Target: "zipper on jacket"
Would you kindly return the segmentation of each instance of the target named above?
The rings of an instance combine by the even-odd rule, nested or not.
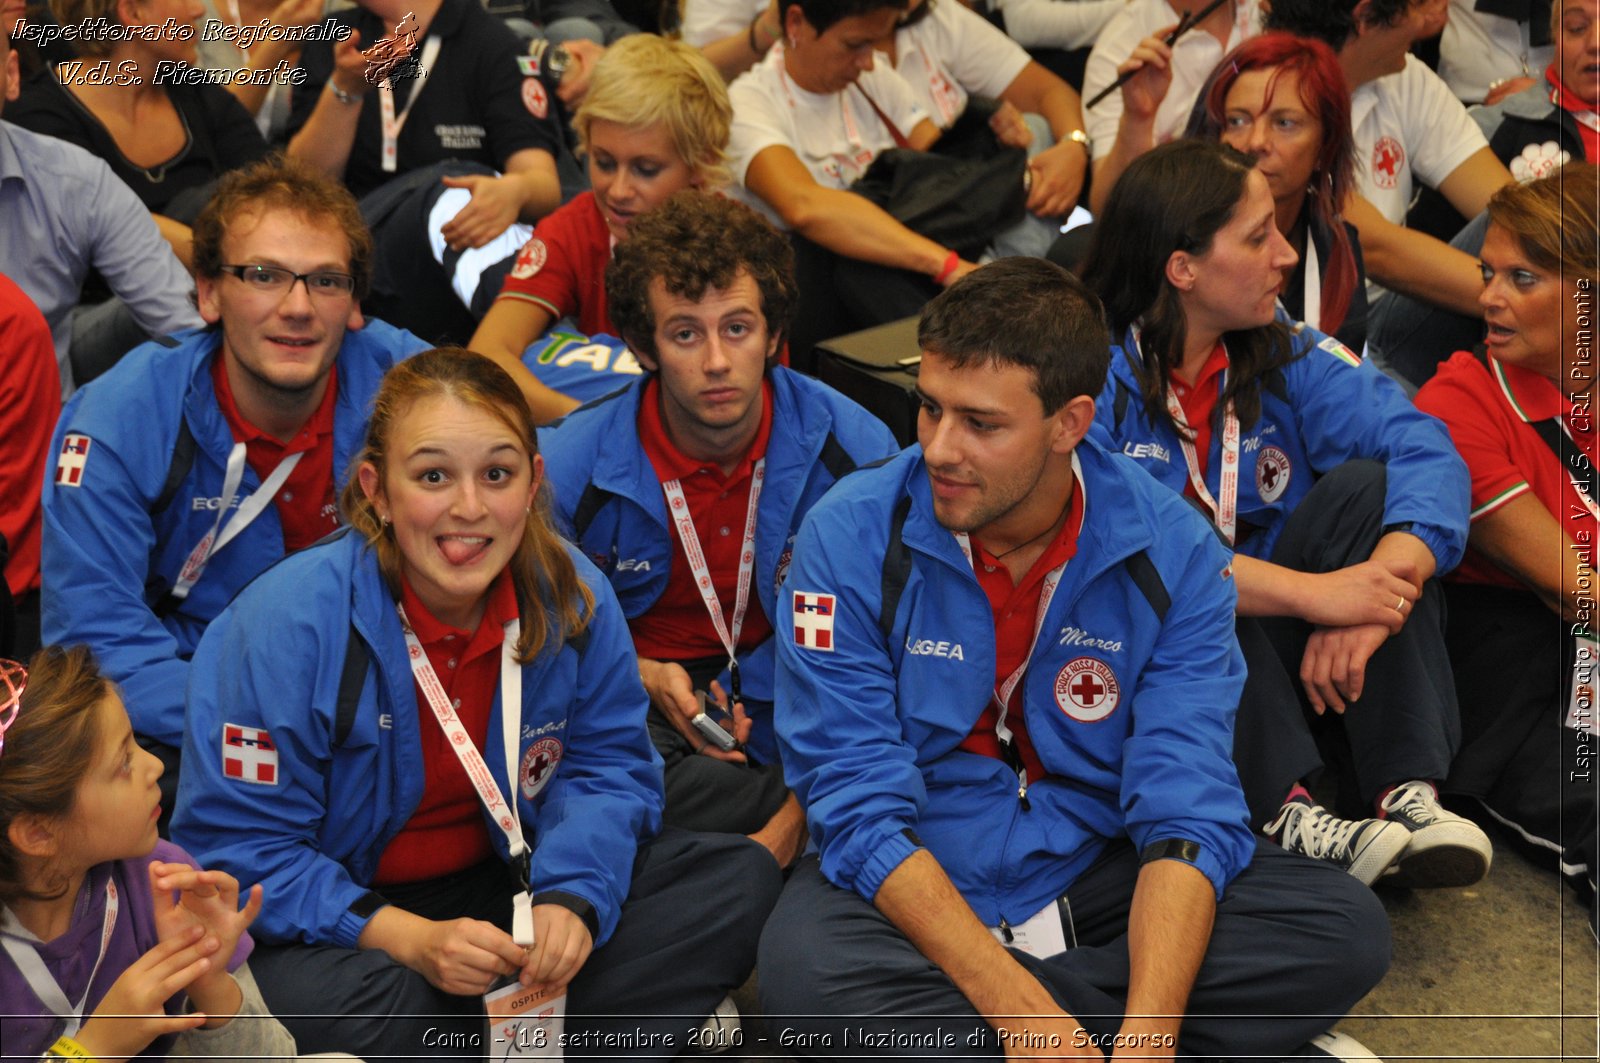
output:
[[[1002,918],[999,923],[999,928],[1005,944],[1011,944],[1015,941],[1015,936],[1010,926],[1006,920]]]
[[[1003,760],[1016,773],[1018,781],[1017,795],[1023,811],[1031,811],[1031,805],[1027,796],[1028,784],[1026,767],[1023,763],[1013,741],[1009,740],[1001,740],[1000,744]]]

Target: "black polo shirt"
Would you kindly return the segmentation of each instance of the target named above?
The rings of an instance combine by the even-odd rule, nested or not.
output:
[[[425,79],[399,79],[395,84],[395,114],[403,113],[413,94],[419,93],[397,139],[398,165],[393,175],[381,168],[382,126],[376,88],[366,93],[344,177],[346,184],[359,198],[397,175],[448,159],[475,161],[503,172],[507,161],[515,152],[532,147],[556,154],[560,137],[548,98],[536,78],[522,74],[519,41],[505,25],[472,0],[444,0],[432,23],[418,36],[418,57],[428,37],[438,33],[443,44]],[[297,133],[311,115],[333,70],[333,44],[327,40],[306,43],[301,61],[308,77],[294,89],[289,135]],[[359,7],[333,15],[329,21],[354,27],[360,34],[359,48],[366,49],[385,35],[381,18]]]

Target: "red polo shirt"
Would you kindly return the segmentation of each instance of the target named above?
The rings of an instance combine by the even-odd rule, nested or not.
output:
[[[480,799],[418,683],[413,680],[425,780],[422,799],[404,828],[385,848],[374,876],[374,885],[421,881],[454,873],[491,858],[493,851]],[[490,715],[498,684],[504,624],[519,616],[514,583],[504,571],[491,586],[485,614],[474,631],[455,628],[436,619],[402,579],[402,602],[413,629],[467,733],[481,753],[484,749]]]
[[[286,442],[274,438],[247,421],[238,409],[224,365],[224,357],[220,354],[212,361],[212,375],[218,403],[236,442],[245,442],[247,462],[263,483],[284,459],[296,453],[305,453],[273,499],[283,528],[285,551],[292,551],[308,546],[339,527],[333,471],[333,427],[337,390],[336,369],[330,366],[326,391],[318,408],[293,438]]]
[[[1186,384],[1175,372],[1169,376],[1169,383],[1187,422],[1195,433],[1193,442],[1197,455],[1199,477],[1205,478],[1209,457],[1209,449],[1213,434],[1212,419],[1220,396],[1221,386],[1220,376],[1228,369],[1228,357],[1224,345],[1219,341],[1200,370],[1193,385]],[[1198,499],[1191,480],[1185,482],[1184,495]]]
[[[715,463],[703,462],[682,453],[670,439],[661,416],[658,379],[652,377],[644,387],[638,425],[641,444],[662,484],[675,478],[680,482],[730,635],[738,580],[738,570],[755,463],[765,455],[771,431],[772,400],[770,383],[763,383],[761,424],[751,446],[734,471],[725,476]],[[675,525],[668,583],[662,595],[647,612],[629,621],[639,656],[662,660],[687,660],[726,654],[692,573]],[[760,602],[753,575],[744,622],[737,648],[741,652],[761,643],[773,630]]]
[[[994,689],[998,692],[1005,681],[1026,660],[1034,642],[1038,608],[1046,575],[1075,556],[1084,510],[1083,483],[1076,477],[1068,516],[1056,536],[1020,581],[1013,585],[1010,574],[1002,562],[987,551],[977,539],[971,539],[975,574],[991,605],[997,650]],[[1006,720],[1031,783],[1047,774],[1028,736],[1022,708],[1025,677],[1014,687],[1009,700]],[[993,696],[961,745],[962,749],[1003,760],[995,727],[997,712]]]
[[[1490,358],[1487,368],[1470,353],[1458,352],[1446,362],[1416,396],[1417,407],[1443,420],[1471,475],[1471,521],[1479,521],[1514,499],[1531,492],[1576,543],[1596,542],[1597,525],[1561,462],[1532,427],[1532,422],[1563,415],[1571,436],[1592,461],[1600,464],[1593,409],[1576,406],[1548,377]],[[1525,584],[1469,546],[1463,561],[1449,577],[1461,581],[1519,588]]]

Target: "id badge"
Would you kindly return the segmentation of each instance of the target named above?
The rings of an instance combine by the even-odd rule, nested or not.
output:
[[[1597,735],[1596,720],[1597,667],[1600,667],[1600,646],[1595,639],[1576,635],[1576,650],[1571,680],[1568,706],[1564,726],[1591,736]]]
[[[528,989],[516,981],[486,994],[483,998],[489,1029],[489,1058],[505,1060],[563,1059],[561,1047],[564,1029],[565,994],[552,989]]]
[[[1022,924],[1009,927],[1010,937],[1008,942],[1005,930],[995,927],[988,928],[997,940],[1009,947],[1019,949],[1039,959],[1047,959],[1065,952],[1067,947],[1058,901],[1052,900]]]

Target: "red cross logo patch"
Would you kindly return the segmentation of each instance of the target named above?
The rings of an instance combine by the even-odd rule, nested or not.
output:
[[[1288,456],[1279,448],[1268,446],[1261,449],[1258,456],[1256,466],[1256,485],[1259,498],[1265,503],[1274,503],[1283,495],[1291,478],[1292,468]]]
[[[1405,163],[1405,151],[1399,142],[1392,137],[1384,136],[1379,138],[1374,146],[1371,164],[1371,170],[1375,182],[1380,188],[1393,189],[1397,187],[1399,182],[1399,174]]]
[[[510,275],[518,279],[529,279],[538,273],[547,260],[547,247],[540,238],[534,237],[525,244],[515,261]]]
[[[1109,716],[1120,702],[1120,688],[1114,672],[1103,662],[1093,657],[1079,657],[1067,663],[1058,674],[1054,689],[1055,697],[1061,710],[1072,719],[1085,723],[1099,722]]]
[[[531,801],[548,783],[554,776],[563,753],[562,743],[556,738],[544,737],[533,743],[525,752],[521,761],[520,786],[523,797]]]

